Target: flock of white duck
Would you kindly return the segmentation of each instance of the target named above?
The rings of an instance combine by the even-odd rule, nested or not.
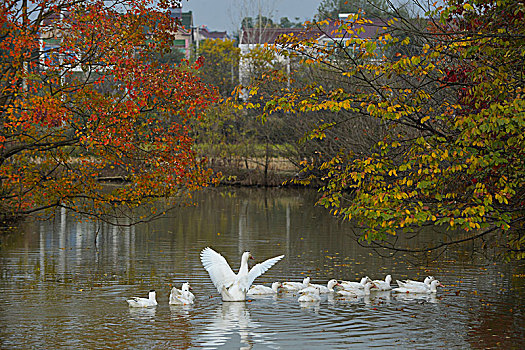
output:
[[[391,287],[392,276],[388,274],[384,280],[372,280],[368,277],[363,277],[360,282],[331,280],[326,285],[312,284],[309,277],[304,278],[302,282],[275,282],[269,287],[261,285],[252,285],[255,279],[261,275],[285,256],[283,255],[278,256],[257,264],[250,269],[248,267],[248,259],[254,259],[249,252],[244,252],[241,258],[241,264],[237,275],[233,272],[226,260],[222,255],[207,247],[201,251],[200,255],[202,264],[209,274],[211,279],[221,296],[223,301],[246,301],[246,296],[276,294],[282,292],[290,292],[299,294],[298,302],[316,302],[321,299],[320,294],[333,293],[336,297],[344,299],[355,298],[369,295],[375,291],[390,291],[398,293],[425,294],[436,294],[438,286],[443,285],[432,276],[427,276],[423,282],[413,280],[397,281],[398,288]],[[182,289],[172,288],[169,299],[169,305],[189,305],[194,303],[195,297],[191,290],[190,284],[187,282],[182,284]],[[155,290],[150,290],[148,298],[135,297],[127,300],[130,307],[153,307],[157,305]]]

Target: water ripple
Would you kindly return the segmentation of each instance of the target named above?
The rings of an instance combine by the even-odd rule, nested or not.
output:
[[[129,228],[100,227],[97,247],[93,246],[93,227],[68,216],[66,221],[37,224],[18,241],[0,247],[0,348],[18,349],[39,348],[95,348],[99,349],[142,348],[188,348],[323,349],[520,348],[525,347],[525,326],[523,319],[525,292],[522,281],[523,266],[500,265],[480,260],[443,260],[438,264],[417,268],[404,264],[399,258],[385,259],[372,254],[347,239],[348,227],[313,207],[300,195],[273,195],[267,192],[233,191],[231,196],[208,192],[199,199],[199,207],[182,208],[170,217],[151,224]],[[277,280],[300,280],[309,275],[315,283],[326,283],[329,278],[355,280],[364,275],[379,278],[389,272],[396,278],[417,278],[429,274],[437,276],[446,286],[434,297],[375,293],[369,297],[343,301],[326,294],[318,304],[301,305],[294,294],[258,297],[239,303],[223,303],[199,259],[199,251],[207,245],[221,251],[236,271],[242,250],[251,250],[258,261],[283,253],[285,258],[255,281],[266,286]],[[168,306],[169,289],[187,281],[192,285],[197,302],[191,306]],[[130,309],[125,300],[132,296],[145,296],[152,287],[157,291],[159,305],[152,309]]]

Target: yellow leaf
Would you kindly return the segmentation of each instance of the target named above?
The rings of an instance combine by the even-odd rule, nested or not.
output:
[[[463,7],[465,10],[469,10],[473,11],[475,9],[468,3],[464,4],[463,3]]]

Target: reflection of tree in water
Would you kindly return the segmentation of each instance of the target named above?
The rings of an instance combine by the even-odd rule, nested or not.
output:
[[[503,287],[499,284],[498,288],[492,291],[495,295],[491,295],[487,298],[487,294],[476,294],[469,297],[475,300],[467,304],[475,306],[468,310],[469,316],[468,326],[469,332],[466,338],[473,348],[494,349],[512,349],[525,348],[525,335],[523,331],[525,328],[525,318],[523,314],[524,307],[522,298],[513,298],[507,294],[506,297],[500,295],[499,288]],[[492,297],[496,297],[498,301],[494,303]]]
[[[212,322],[205,327],[202,337],[204,342],[201,346],[205,348],[210,347],[215,348],[225,344],[230,343],[231,347],[243,349],[251,349],[255,343],[269,345],[274,344],[273,341],[262,339],[263,336],[271,336],[272,333],[260,334],[256,331],[261,327],[259,323],[252,320],[248,309],[245,302],[224,302],[216,309],[215,313],[212,317]],[[235,338],[237,331],[240,337],[240,344],[234,344]]]

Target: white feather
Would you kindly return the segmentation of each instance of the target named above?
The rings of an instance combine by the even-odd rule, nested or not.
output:
[[[264,273],[276,263],[284,257],[284,255],[278,256],[257,264],[248,271],[248,260],[252,255],[248,252],[244,252],[241,258],[241,265],[237,274],[233,272],[226,260],[222,255],[207,247],[201,251],[201,262],[209,274],[212,281],[222,297],[223,301],[242,301],[246,300],[246,294],[255,279]]]

